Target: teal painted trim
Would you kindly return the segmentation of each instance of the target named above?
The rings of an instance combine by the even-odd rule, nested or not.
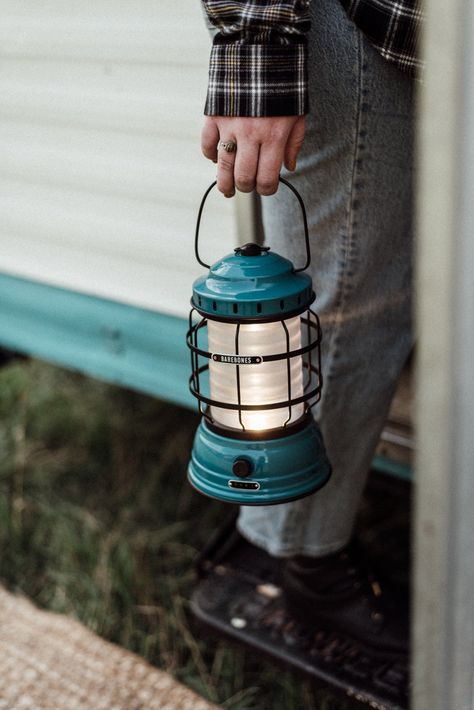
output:
[[[196,408],[195,401],[188,391],[188,380],[190,372],[190,358],[185,342],[187,320],[135,307],[0,273],[0,345],[27,354],[70,368],[75,369],[106,381],[129,387],[187,407]]]
[[[414,477],[414,473],[413,469],[410,465],[401,463],[383,456],[378,455],[374,457],[372,464],[372,468],[377,471],[390,474],[407,481],[413,481]]]

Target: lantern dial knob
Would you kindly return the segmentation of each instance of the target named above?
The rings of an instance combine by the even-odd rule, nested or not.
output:
[[[232,470],[235,475],[241,478],[247,477],[251,474],[253,470],[253,466],[252,461],[246,458],[238,458],[233,461]]]
[[[235,248],[234,251],[237,254],[244,256],[259,256],[265,252],[269,251],[269,247],[265,247],[260,245],[256,243],[251,242],[239,247]]]

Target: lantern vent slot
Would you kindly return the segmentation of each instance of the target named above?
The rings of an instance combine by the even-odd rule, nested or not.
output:
[[[213,301],[212,303],[212,307],[215,312],[217,310],[217,306],[216,301]]]
[[[233,306],[233,313],[236,314],[238,313],[238,304],[234,303]]]
[[[285,306],[285,304],[284,300],[280,300],[280,309],[283,310],[284,310]]]
[[[257,313],[259,313],[259,315],[262,311],[262,305],[261,303],[257,303],[256,306]]]

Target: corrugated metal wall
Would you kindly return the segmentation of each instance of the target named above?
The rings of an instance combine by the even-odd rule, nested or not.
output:
[[[188,310],[191,281],[201,269],[194,263],[193,246],[194,223],[200,196],[216,173],[214,167],[200,155],[199,138],[206,85],[209,39],[197,0],[92,0],[72,1],[0,0],[0,271],[179,315]],[[203,224],[203,249],[209,260],[229,251],[236,240],[235,201],[227,201],[215,194]]]

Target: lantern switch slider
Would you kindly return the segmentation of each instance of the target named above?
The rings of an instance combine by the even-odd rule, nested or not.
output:
[[[248,482],[237,480],[229,480],[228,485],[230,488],[237,489],[249,490],[254,491],[258,491],[260,488],[260,484],[257,482]]]

